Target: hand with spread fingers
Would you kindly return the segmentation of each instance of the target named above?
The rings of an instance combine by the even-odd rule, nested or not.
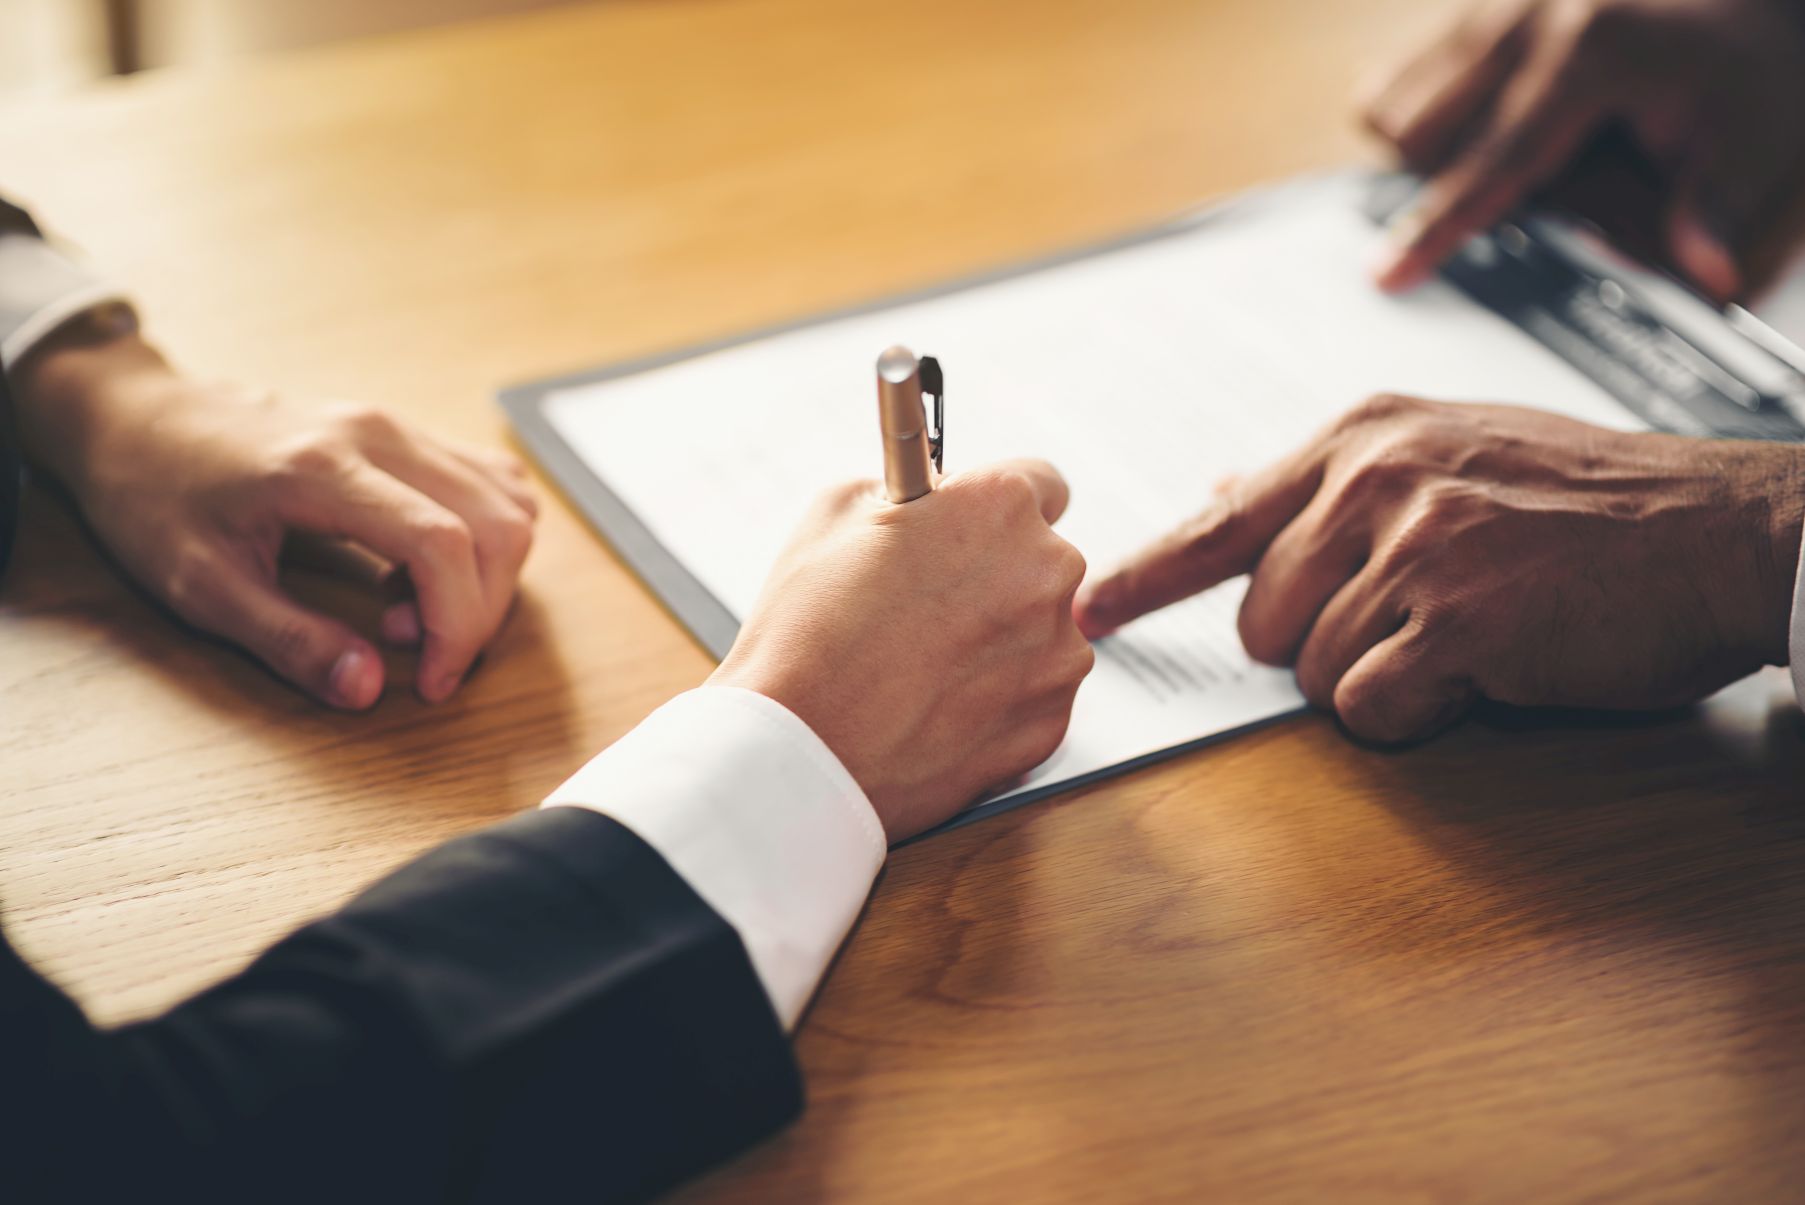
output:
[[[384,668],[375,647],[343,623],[298,604],[277,585],[278,560],[291,537],[310,536],[346,542],[376,561],[403,569],[412,594],[383,614],[383,636],[394,643],[421,646],[416,690],[431,703],[451,696],[509,611],[532,534],[536,508],[521,465],[504,454],[442,442],[368,407],[300,405],[275,395],[195,382],[178,374],[137,333],[95,336],[77,323],[36,347],[12,373],[20,438],[29,456],[65,486],[100,539],[130,574],[185,621],[243,647],[301,690],[332,706],[359,710],[374,705],[384,688]]]
[[[1562,172],[1594,136],[1611,127],[1625,131],[1664,175],[1662,228],[1669,258],[1702,291],[1724,302],[1747,294],[1780,265],[1770,243],[1798,198],[1805,161],[1805,0],[1491,0],[1470,11],[1454,28],[1397,72],[1363,108],[1366,121],[1411,167],[1430,177],[1424,195],[1394,230],[1394,249],[1378,273],[1381,286],[1400,291],[1425,279],[1470,236],[1499,222]]]
[[[1517,705],[1653,708],[1690,702],[1766,664],[1784,664],[1805,507],[1805,448],[1608,431],[1548,413],[1512,407],[1437,403],[1389,396],[1364,403],[1288,459],[1231,482],[1205,512],[1106,577],[1086,584],[1075,603],[1080,628],[1092,638],[1240,574],[1252,574],[1239,617],[1241,639],[1255,660],[1293,667],[1310,703],[1335,712],[1354,735],[1386,744],[1424,738],[1456,721],[1477,697]]]

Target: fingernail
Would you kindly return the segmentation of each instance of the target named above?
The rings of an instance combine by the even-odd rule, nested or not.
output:
[[[422,694],[427,702],[435,704],[446,700],[455,692],[461,681],[460,676],[455,674],[444,674],[422,685]]]
[[[1421,203],[1419,199],[1393,217],[1386,227],[1386,239],[1393,248],[1406,248],[1414,244],[1421,236],[1426,226],[1426,222]]]
[[[1683,270],[1697,284],[1717,299],[1726,302],[1734,298],[1742,289],[1741,270],[1726,238],[1703,219],[1691,218],[1680,222],[1677,227],[1674,256]]]
[[[1411,291],[1428,279],[1428,275],[1408,252],[1403,252],[1382,262],[1373,272],[1373,279],[1379,289],[1388,294],[1401,294]]]
[[[1387,246],[1376,258],[1371,269],[1371,275],[1374,282],[1383,292],[1395,294],[1408,291],[1423,281],[1426,275],[1417,261],[1414,251],[1409,246]]]
[[[382,613],[381,628],[384,639],[393,645],[410,646],[418,644],[423,636],[417,607],[411,602],[393,604]]]
[[[1416,257],[1415,244],[1424,229],[1424,222],[1419,212],[1411,209],[1393,221],[1387,229],[1384,242],[1371,269],[1374,281],[1382,290],[1393,293],[1405,291],[1421,283],[1427,277]]]
[[[353,648],[342,653],[335,663],[329,679],[329,689],[334,700],[338,705],[352,709],[361,710],[373,705],[380,690],[380,665],[377,659],[363,648]]]

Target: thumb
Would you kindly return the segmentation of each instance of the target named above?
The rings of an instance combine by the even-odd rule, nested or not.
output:
[[[1278,464],[1228,485],[1204,511],[1144,549],[1108,575],[1083,585],[1075,600],[1074,615],[1082,634],[1094,640],[1149,612],[1165,607],[1252,569],[1271,542],[1313,497],[1321,480],[1324,453],[1318,444]]]
[[[276,674],[324,703],[349,710],[365,710],[378,700],[385,680],[381,659],[372,646],[340,622],[300,606],[252,570],[223,556],[201,558],[169,592],[169,602],[184,619],[202,630],[231,641],[262,660]]]

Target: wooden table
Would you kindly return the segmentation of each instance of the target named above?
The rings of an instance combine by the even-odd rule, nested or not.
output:
[[[798,1039],[814,1103],[792,1131],[678,1195],[693,1200],[1751,1200],[1796,1198],[1805,1176],[1805,739],[1782,682],[1770,673],[1696,713],[1613,725],[1534,721],[1475,727],[1405,755],[1362,751],[1310,718],[900,851]],[[0,181],[131,282],[164,342],[192,365],[297,391],[374,399],[464,437],[505,440],[493,388],[870,297],[1132,228],[1224,191],[1361,153],[1345,100],[1355,75],[1437,21],[1442,5],[1392,0],[919,0],[903,6],[808,0],[603,4],[377,41],[210,74],[146,78],[4,115]],[[703,655],[566,508],[549,507],[518,612],[478,676],[452,704],[430,709],[398,691],[363,718],[320,712],[230,651],[191,639],[121,584],[64,511],[38,497],[0,613],[0,878],[10,929],[28,954],[110,1021],[166,1006],[419,849],[537,802],[564,774],[709,668]]]

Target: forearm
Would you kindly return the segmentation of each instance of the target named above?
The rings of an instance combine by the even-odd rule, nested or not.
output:
[[[650,844],[738,933],[783,1025],[793,1028],[862,908],[886,854],[882,827],[860,787],[821,738],[784,706],[749,690],[710,685],[675,698],[553,792],[545,805],[585,807],[610,816]]]
[[[532,814],[438,849],[272,949],[244,972],[158,1019],[108,1034],[88,1029],[71,1006],[40,980],[0,984],[8,1024],[0,1039],[0,1061],[19,1072],[6,1092],[42,1106],[10,1137],[25,1154],[23,1200],[179,1195],[190,1201],[603,1201],[646,1196],[768,1134],[800,1109],[800,1087],[790,1050],[735,933],[651,850],[614,822],[569,808]]]
[[[26,456],[40,468],[66,480],[76,471],[92,423],[89,402],[97,394],[94,385],[129,364],[141,364],[149,349],[138,343],[133,356],[121,362],[124,336],[136,333],[136,316],[115,286],[44,237],[26,212],[0,199],[0,366],[8,375],[16,422]],[[117,341],[123,344],[106,357],[94,354]]]

